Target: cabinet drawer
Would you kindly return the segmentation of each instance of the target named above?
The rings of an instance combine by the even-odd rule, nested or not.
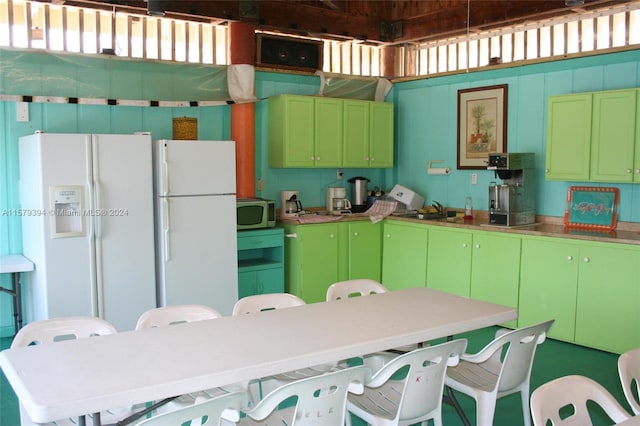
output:
[[[237,242],[237,250],[246,250],[262,248],[273,247],[277,247],[282,246],[283,242],[282,241],[283,237],[281,233],[276,235],[255,235],[244,237],[238,237]]]

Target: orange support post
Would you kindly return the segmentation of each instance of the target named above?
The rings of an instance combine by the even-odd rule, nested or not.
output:
[[[236,143],[236,187],[237,197],[255,197],[255,103],[246,103],[244,104],[235,104],[231,106],[231,137]],[[230,47],[232,64],[254,64],[255,52],[255,29],[253,25],[245,23],[233,22],[230,26]]]

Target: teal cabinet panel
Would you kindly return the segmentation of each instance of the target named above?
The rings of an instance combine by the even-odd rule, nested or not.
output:
[[[577,298],[575,343],[617,353],[621,353],[640,346],[640,249],[608,245],[590,245],[581,246],[579,261],[580,265]]]
[[[522,239],[518,326],[522,327],[550,319],[555,319],[555,323],[549,333],[549,337],[571,342],[575,339],[575,315],[576,309],[579,245],[552,239]]]
[[[446,229],[446,228],[431,227],[429,231],[429,241],[427,277],[427,287],[467,297],[470,295],[471,277],[472,233],[467,231]]]
[[[426,285],[428,234],[428,227],[404,222],[385,220],[383,227],[382,283],[390,290],[417,287],[422,287]]]
[[[238,267],[238,292],[240,298],[251,295],[269,293],[284,292],[284,228],[268,228],[266,229],[237,231]]]

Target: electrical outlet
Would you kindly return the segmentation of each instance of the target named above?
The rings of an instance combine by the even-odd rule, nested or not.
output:
[[[341,169],[337,169],[336,178],[337,180],[341,180],[343,177],[343,170]]]
[[[477,173],[472,173],[471,178],[471,184],[476,186],[478,177]]]
[[[258,191],[263,191],[264,189],[264,183],[263,179],[259,178],[261,179],[258,179]]]

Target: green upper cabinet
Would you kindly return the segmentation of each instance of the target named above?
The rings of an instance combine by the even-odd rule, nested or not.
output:
[[[342,100],[292,95],[283,95],[269,98],[269,163],[271,167],[309,168],[318,167],[341,167],[342,161]],[[315,124],[319,122],[325,123],[321,127]]]
[[[314,98],[315,110],[315,151],[316,155],[315,162],[315,167],[325,167],[329,168],[342,166],[342,151],[343,107],[343,103],[340,99],[326,98]]]
[[[393,103],[344,100],[344,128],[343,137],[344,167],[357,168],[388,168],[393,167]]]
[[[636,89],[615,91],[599,92],[593,94],[593,115],[591,145],[591,171],[590,180],[601,182],[617,182],[632,183],[634,176],[634,148],[636,136]]]
[[[548,106],[547,141],[545,177],[550,180],[589,181],[591,128],[592,104],[592,93],[576,94],[549,97]]]
[[[268,104],[269,112],[269,166],[276,168],[337,168],[341,167],[360,168],[387,168],[393,166],[393,104],[390,103],[294,95],[280,95],[269,98]]]
[[[640,182],[640,134],[637,128],[640,121],[640,113],[637,107],[638,89],[633,89],[554,96],[549,98],[547,138],[546,179],[551,180],[602,182],[623,183]]]
[[[383,230],[382,283],[390,290],[417,287],[424,287],[426,282],[428,235],[428,227],[423,225],[389,220],[385,220]]]

